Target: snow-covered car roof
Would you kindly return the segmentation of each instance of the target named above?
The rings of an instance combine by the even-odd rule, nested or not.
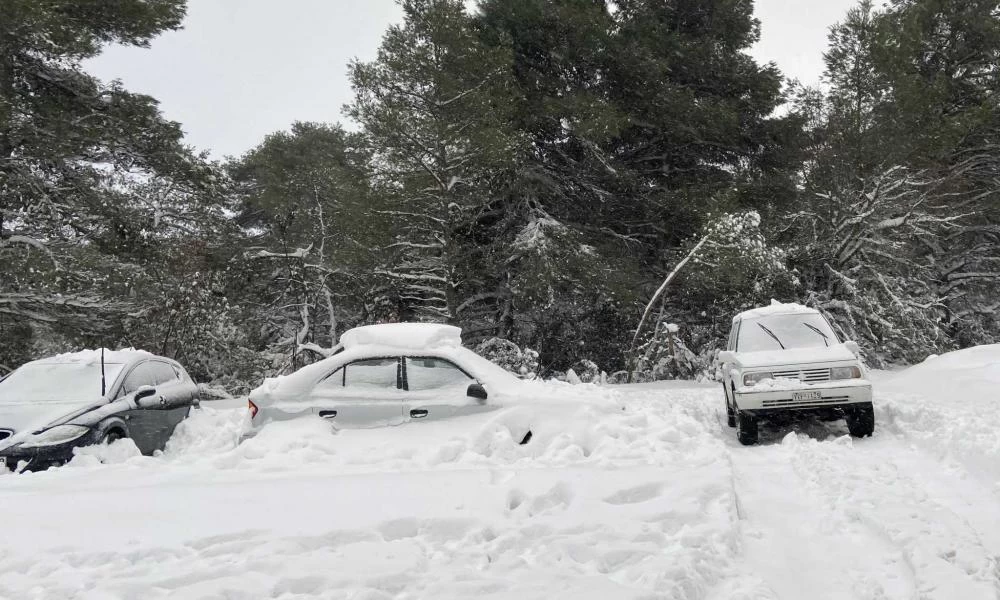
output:
[[[358,327],[345,332],[340,339],[341,345],[346,349],[367,345],[379,345],[403,348],[424,349],[430,347],[452,346],[451,347],[461,346],[461,329],[457,327],[448,325],[431,323],[393,323]]]
[[[81,351],[61,354],[32,361],[25,364],[59,364],[63,363],[86,364],[99,364],[101,360],[101,349],[89,349]],[[107,363],[128,365],[143,359],[160,358],[153,354],[142,350],[131,349],[113,350],[104,349],[104,362]]]
[[[786,314],[819,314],[818,310],[795,303],[782,303],[776,300],[772,300],[770,306],[760,307],[742,312],[733,317],[733,321],[745,319],[758,318],[766,316]]]
[[[340,341],[343,351],[323,360],[304,367],[288,375],[266,379],[253,393],[264,392],[284,396],[295,396],[309,391],[323,377],[340,366],[349,362],[366,358],[401,356],[423,356],[430,355],[450,360],[481,382],[494,388],[491,392],[502,388],[515,387],[522,383],[519,379],[499,366],[461,345],[461,329],[450,325],[423,323],[394,323],[359,327],[345,332]]]

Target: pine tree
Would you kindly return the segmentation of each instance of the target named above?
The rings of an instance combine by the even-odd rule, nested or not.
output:
[[[122,0],[111,3],[98,0],[10,0],[0,3],[0,314],[76,335],[110,328],[128,305],[129,290],[142,283],[138,270],[122,267],[158,235],[169,235],[183,219],[180,208],[165,206],[179,199],[182,205],[202,195],[210,183],[210,169],[182,146],[179,125],[163,120],[152,98],[127,92],[118,83],[104,84],[84,72],[79,64],[111,43],[143,46],[157,33],[179,27],[185,9],[183,0]],[[144,200],[154,185],[164,191],[154,207]]]
[[[496,165],[504,163],[516,150],[516,140],[507,134],[503,126],[510,104],[506,87],[506,52],[481,44],[462,0],[403,0],[404,24],[388,29],[375,62],[352,64],[350,72],[356,98],[346,112],[360,123],[373,150],[373,168],[380,191],[393,205],[382,213],[394,226],[395,237],[390,253],[379,273],[386,278],[408,312],[418,319],[453,322],[458,318],[468,283],[466,246],[462,243],[481,213],[490,211],[489,181]]]

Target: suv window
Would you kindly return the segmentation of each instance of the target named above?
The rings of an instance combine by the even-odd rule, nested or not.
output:
[[[406,377],[407,389],[411,391],[419,391],[466,385],[473,379],[454,364],[444,359],[425,357],[406,357]]]
[[[152,363],[144,362],[138,365],[128,374],[123,383],[120,395],[127,395],[133,393],[140,387],[147,385],[156,386],[156,374],[152,367]]]
[[[386,389],[398,389],[399,359],[395,358],[376,358],[356,361],[344,366],[343,385],[349,388]]]

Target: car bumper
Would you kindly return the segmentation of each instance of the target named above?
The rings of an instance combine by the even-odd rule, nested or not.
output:
[[[23,470],[37,471],[66,463],[73,458],[75,448],[93,444],[99,442],[97,431],[93,430],[76,439],[63,444],[33,448],[25,448],[15,445],[0,451],[0,469],[5,466],[7,470],[13,471],[18,469],[19,464],[25,463]]]
[[[11,448],[0,452],[0,468],[6,467],[7,470],[17,470],[22,461],[25,465],[24,470],[41,470],[49,467],[63,464],[73,458],[73,445],[48,448],[26,449]]]
[[[872,402],[872,389],[869,383],[850,385],[815,385],[798,387],[789,389],[752,391],[746,388],[735,392],[735,401],[739,410],[759,414],[792,410],[809,410],[829,408],[839,408],[855,404]]]

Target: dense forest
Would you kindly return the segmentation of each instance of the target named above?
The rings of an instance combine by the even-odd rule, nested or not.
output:
[[[80,64],[109,44],[145,45],[159,33],[183,26],[185,0],[5,0],[0,6],[0,374],[32,358],[79,347],[132,346],[175,357],[200,378],[239,391],[324,356],[347,327],[413,319],[460,324],[466,343],[514,370],[551,377],[572,368],[585,378],[632,369],[640,379],[698,376],[710,370],[734,312],[775,298],[819,307],[843,336],[860,342],[871,365],[913,361],[949,349],[1000,340],[1000,0],[891,0],[879,7],[863,0],[830,30],[823,85],[808,89],[748,55],[760,32],[751,0],[481,0],[473,11],[461,0],[402,0],[405,19],[385,32],[376,60],[348,65],[355,100],[343,108],[344,124],[303,122],[268,136],[243,156],[216,163],[186,146],[179,125],[163,118],[154,99],[89,76]],[[685,258],[689,259],[653,304],[654,293]],[[652,316],[636,335],[644,311]]]

